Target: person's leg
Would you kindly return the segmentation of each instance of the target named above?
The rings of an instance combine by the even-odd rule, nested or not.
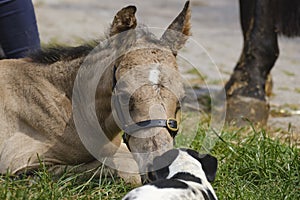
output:
[[[5,54],[6,58],[21,58],[25,56],[29,52],[40,48],[40,41],[34,10],[31,0],[0,0],[0,44]]]

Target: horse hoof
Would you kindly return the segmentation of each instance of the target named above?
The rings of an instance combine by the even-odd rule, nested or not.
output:
[[[227,99],[227,101],[226,122],[227,122],[236,126],[240,127],[251,124],[260,127],[266,126],[268,118],[269,112],[269,106],[268,102],[261,100],[249,97],[239,96],[240,95],[232,97],[231,97]]]

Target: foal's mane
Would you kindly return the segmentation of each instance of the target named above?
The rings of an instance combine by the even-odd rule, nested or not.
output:
[[[112,38],[104,38],[100,40],[93,40],[91,41],[76,47],[63,45],[51,45],[47,47],[44,47],[39,50],[30,53],[28,56],[32,61],[32,62],[46,64],[51,64],[60,61],[69,61],[81,57],[87,56],[94,48],[100,44],[101,44],[99,49],[98,47],[98,51],[107,48],[120,48],[118,47],[114,47],[113,40]],[[154,34],[149,31],[146,26],[142,25],[137,28],[134,33],[135,33],[134,41],[127,41],[127,43],[133,44],[138,39],[142,38],[146,41],[151,43],[164,45],[162,41],[157,39]],[[121,41],[125,39],[121,36]],[[130,40],[131,38],[125,38]]]
[[[69,61],[80,57],[87,56],[99,43],[99,41],[95,40],[94,40],[90,42],[87,42],[84,44],[75,47],[63,45],[53,45],[46,47],[44,47],[36,51],[29,53],[28,57],[32,60],[32,62],[40,63],[45,64],[50,64],[54,63],[58,61]]]

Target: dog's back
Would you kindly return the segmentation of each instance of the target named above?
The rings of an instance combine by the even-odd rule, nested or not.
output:
[[[216,200],[217,198],[210,182],[214,180],[217,167],[217,159],[209,155],[199,155],[196,151],[188,149],[174,149],[154,159],[153,167],[158,170],[148,173],[148,176],[153,182],[133,190],[124,197],[123,200],[151,200],[155,199],[172,200],[180,199],[181,200],[202,200]]]

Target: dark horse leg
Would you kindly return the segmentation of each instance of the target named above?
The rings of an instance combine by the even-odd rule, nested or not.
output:
[[[265,125],[268,119],[269,105],[266,98],[265,89],[266,79],[278,57],[279,53],[274,15],[274,10],[272,4],[275,0],[240,0],[240,7],[241,23],[244,40],[244,45],[242,53],[238,62],[230,79],[225,86],[227,97],[227,110],[226,119],[228,122],[233,121],[240,126],[248,122],[245,119],[261,125]]]

